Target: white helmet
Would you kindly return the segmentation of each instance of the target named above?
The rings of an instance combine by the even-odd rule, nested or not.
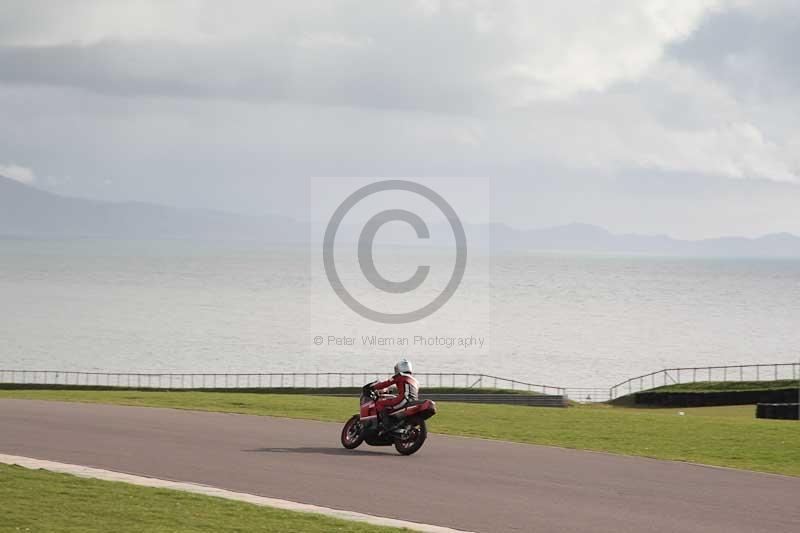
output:
[[[405,373],[412,374],[413,370],[411,362],[404,358],[398,361],[394,367],[395,374]]]

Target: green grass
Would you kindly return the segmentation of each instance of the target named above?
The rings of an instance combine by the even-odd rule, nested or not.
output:
[[[798,389],[798,380],[776,380],[774,381],[734,381],[700,382],[667,385],[645,391],[648,392],[717,392],[740,391],[765,391],[791,389]]]
[[[441,432],[625,454],[672,460],[692,462],[800,476],[800,422],[755,419],[755,406],[732,406],[674,409],[643,409],[603,406],[581,406],[565,409],[518,407],[507,409],[497,406],[483,406],[480,413],[471,413],[470,406],[453,404],[444,407],[447,411],[445,428],[436,423],[432,429]],[[481,424],[476,428],[471,423],[476,414],[481,417]]]
[[[320,397],[286,394],[238,393],[231,392],[163,391],[152,391],[65,390],[0,390],[0,398],[18,398],[84,402],[184,409],[238,413],[331,421],[343,421],[358,411],[358,400],[353,397]]]
[[[0,532],[53,532],[68,533],[113,532],[117,533],[164,532],[174,533],[189,532],[312,532],[348,532],[355,533],[404,531],[335,519],[316,514],[286,511],[218,498],[171,490],[141,487],[124,483],[87,479],[69,475],[0,464]]]
[[[736,406],[674,409],[638,409],[601,405],[577,406],[564,409],[501,405],[465,404],[441,402],[438,415],[429,421],[431,431],[442,433],[609,452],[732,467],[800,476],[800,422],[756,419],[754,406]],[[0,397],[91,402],[229,412],[334,421],[341,422],[357,411],[357,400],[353,398],[324,398],[304,396],[235,393],[182,392],[0,390]]]

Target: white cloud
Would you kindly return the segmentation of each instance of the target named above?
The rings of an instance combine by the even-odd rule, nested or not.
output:
[[[800,183],[800,158],[796,149],[800,142],[800,135],[793,126],[763,115],[764,106],[761,101],[752,102],[739,98],[733,89],[694,67],[665,58],[660,60],[639,81],[615,85],[604,91],[584,94],[580,97],[554,101],[536,101],[490,120],[492,135],[483,135],[487,142],[482,148],[500,152],[504,160],[523,160],[527,158],[555,161],[574,169],[594,172],[600,176],[606,176],[632,169],[701,174],[731,178],[751,178]],[[800,111],[800,99],[793,102],[782,102],[781,111],[791,117]]]
[[[513,4],[514,8],[495,14],[494,37],[509,35],[509,42],[504,55],[509,59],[492,70],[491,74],[496,90],[515,103],[541,99],[567,98],[583,91],[602,91],[614,83],[639,79],[659,61],[666,46],[689,35],[697,26],[705,15],[723,3],[715,0],[676,2],[668,0],[635,0],[631,2],[565,3],[550,3],[543,6],[524,2]]]
[[[229,97],[237,81],[267,99],[279,98],[368,107],[375,105],[375,97],[357,89],[395,84],[417,101],[411,107],[438,111],[456,95],[486,105],[514,106],[534,100],[568,98],[584,91],[600,91],[617,82],[638,79],[658,62],[666,46],[689,35],[706,14],[726,3],[722,0],[621,0],[591,3],[452,1],[417,3],[367,3],[354,11],[349,1],[284,3],[236,2],[222,10],[213,3],[144,1],[134,3],[122,1],[48,3],[48,17],[25,3],[8,17],[15,21],[0,33],[0,43],[15,46],[24,57],[16,64],[23,80],[97,88],[114,83],[154,85],[160,90],[181,92],[195,87],[200,93]],[[53,74],[48,76],[48,63],[33,64],[30,60],[51,61]],[[234,81],[222,91],[219,77]],[[274,91],[274,85],[291,86],[291,91]]]
[[[36,176],[34,172],[31,168],[18,165],[11,163],[13,164],[0,164],[0,175],[17,181],[26,184],[31,184],[36,180]]]

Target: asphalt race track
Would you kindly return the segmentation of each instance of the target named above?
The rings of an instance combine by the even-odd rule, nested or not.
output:
[[[233,490],[364,513],[481,532],[531,531],[536,532],[780,532],[797,531],[800,523],[800,478],[788,477],[646,459],[529,445],[432,435],[417,455],[402,458],[391,448],[362,447],[350,452],[339,446],[340,424],[242,415],[102,405],[0,399],[0,452],[175,480],[195,482]]]

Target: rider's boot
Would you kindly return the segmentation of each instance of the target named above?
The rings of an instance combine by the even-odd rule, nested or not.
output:
[[[381,433],[386,434],[394,429],[394,422],[388,410],[383,410],[379,412],[379,419],[383,430]]]

